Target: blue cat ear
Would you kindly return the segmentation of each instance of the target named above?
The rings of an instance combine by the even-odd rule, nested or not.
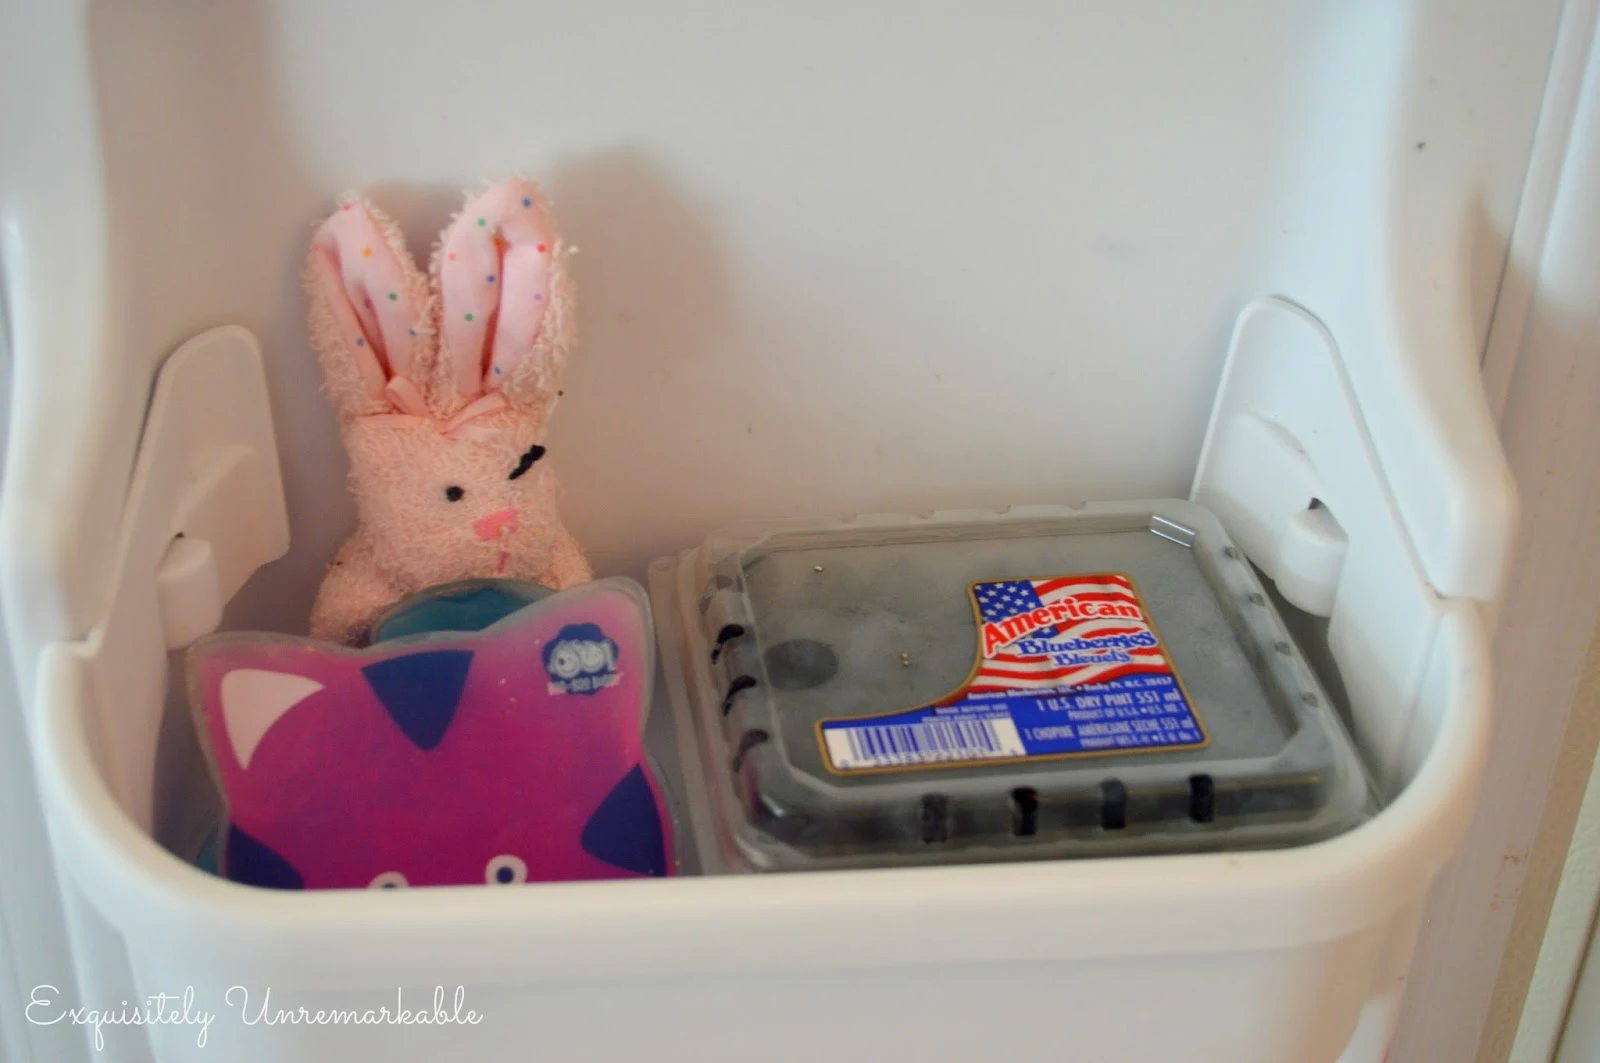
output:
[[[238,883],[273,889],[298,890],[303,888],[303,877],[289,862],[269,846],[236,827],[229,825],[225,853],[225,866],[228,879]]]
[[[643,875],[664,877],[667,871],[664,834],[655,797],[641,767],[636,765],[608,794],[592,815],[582,831],[580,843],[584,850],[601,861]]]
[[[416,653],[380,661],[362,668],[364,676],[393,721],[412,743],[422,750],[431,750],[439,744],[450,727],[461,698],[473,654],[465,650],[442,650]]]

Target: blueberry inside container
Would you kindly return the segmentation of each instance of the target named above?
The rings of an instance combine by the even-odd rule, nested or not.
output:
[[[1164,500],[1001,515],[742,529],[716,536],[657,571],[652,590],[680,733],[693,739],[701,769],[715,852],[731,870],[773,870],[995,860],[1115,856],[1304,844],[1348,830],[1374,811],[1371,783],[1338,715],[1250,565],[1207,511],[1187,502]]]

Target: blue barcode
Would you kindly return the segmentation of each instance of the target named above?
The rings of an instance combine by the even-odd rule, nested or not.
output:
[[[901,724],[858,724],[825,728],[824,735],[830,761],[837,771],[1024,756],[1025,752],[1015,725],[1010,719],[991,719],[935,720]]]

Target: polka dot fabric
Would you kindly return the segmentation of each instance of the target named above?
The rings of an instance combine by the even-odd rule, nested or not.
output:
[[[551,357],[546,334],[548,297],[551,291],[556,236],[543,205],[530,189],[506,183],[471,200],[443,236],[443,263],[437,263],[437,283],[442,302],[440,325],[442,358],[451,371],[453,388],[462,396],[471,399],[500,378],[519,379],[515,370],[519,365],[535,368],[532,360]]]
[[[417,371],[417,326],[427,314],[429,299],[428,282],[409,255],[397,230],[365,203],[349,199],[319,228],[312,247],[313,297],[332,320],[332,334],[324,333],[335,348],[356,348],[333,351],[332,358],[353,361],[363,403],[380,399],[386,381],[394,376],[410,376]]]

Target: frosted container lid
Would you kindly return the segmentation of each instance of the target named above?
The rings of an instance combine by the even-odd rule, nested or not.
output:
[[[1372,787],[1344,726],[1250,567],[1209,512],[1188,502],[1159,501],[940,519],[878,518],[845,524],[769,525],[719,534],[658,571],[653,591],[673,702],[696,742],[721,856],[734,868],[775,869],[1132,854],[1291,845],[1346,831],[1372,812]]]

